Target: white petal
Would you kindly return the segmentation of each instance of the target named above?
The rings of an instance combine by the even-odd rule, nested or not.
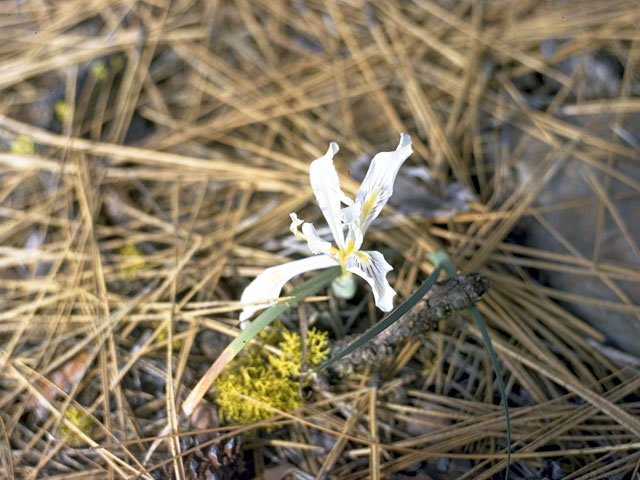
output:
[[[290,231],[297,237],[307,242],[309,250],[314,254],[323,254],[333,256],[331,243],[322,239],[312,224],[299,219],[295,213],[290,213],[290,217],[292,221],[290,227]],[[298,229],[301,225],[302,232]]]
[[[252,303],[265,302],[269,300],[274,300],[278,298],[283,287],[290,279],[305,272],[320,269],[336,266],[336,261],[329,257],[324,255],[315,256],[268,268],[254,279],[245,289],[240,299],[241,303]],[[241,313],[239,318],[242,323],[257,311],[269,306],[274,302],[257,305],[246,306]]]
[[[333,236],[339,249],[343,249],[345,244],[342,223],[341,201],[346,197],[340,188],[339,178],[333,163],[333,156],[338,152],[339,148],[335,142],[331,142],[330,146],[326,154],[312,162],[310,168],[310,183],[318,204],[329,226]]]
[[[349,229],[347,233],[347,245],[353,245],[353,251],[358,251],[362,245],[362,241],[364,238],[364,234],[360,228],[360,205],[357,203],[354,204],[342,209],[342,218]]]
[[[291,222],[290,229],[291,233],[298,237],[299,235],[299,228],[304,222],[304,221],[298,218],[296,213],[290,213]]]
[[[379,214],[393,193],[393,185],[400,167],[412,152],[410,135],[401,134],[399,145],[394,152],[381,152],[375,155],[357,194],[356,201],[360,206],[361,210],[360,228],[364,234],[371,223]]]
[[[359,222],[356,222],[349,224],[349,227],[347,237],[347,244],[352,244],[355,252],[359,251],[362,245],[364,237],[359,225]]]
[[[347,258],[347,266],[346,270],[359,276],[365,280],[372,289],[377,307],[384,312],[390,312],[393,308],[393,298],[396,293],[389,284],[386,278],[387,273],[394,268],[387,263],[384,257],[380,252],[374,251],[361,251],[355,253]]]
[[[349,224],[360,220],[360,205],[356,203],[352,203],[352,204],[342,209],[342,216],[344,223]]]
[[[321,254],[330,255],[332,246],[330,242],[324,240],[320,237],[312,223],[306,222],[302,223],[302,230],[303,234],[306,238],[309,250],[314,254]]]

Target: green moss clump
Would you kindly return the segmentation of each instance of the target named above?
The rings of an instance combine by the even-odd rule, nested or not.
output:
[[[124,263],[121,267],[120,272],[121,278],[126,281],[130,282],[136,280],[137,272],[146,266],[145,255],[134,243],[128,243],[118,250],[118,254],[126,257]]]
[[[18,155],[31,155],[35,153],[35,146],[33,140],[29,137],[25,135],[20,135],[11,143],[11,153]]]
[[[251,345],[240,355],[234,359],[228,367],[220,376],[215,385],[216,399],[221,419],[242,424],[250,424],[273,416],[273,410],[269,409],[266,405],[281,411],[290,411],[301,407],[302,403],[298,391],[300,368],[302,361],[302,343],[300,335],[286,329],[279,324],[260,335],[264,342],[275,346],[280,350],[280,354],[268,354],[258,345]],[[314,366],[327,359],[329,351],[327,333],[311,328],[308,333],[307,346],[307,361]]]
[[[68,407],[63,417],[88,436],[90,436],[94,426],[93,420],[79,408],[75,407]],[[60,432],[63,439],[69,444],[75,447],[82,446],[85,442],[82,437],[64,422],[62,422],[60,426]]]

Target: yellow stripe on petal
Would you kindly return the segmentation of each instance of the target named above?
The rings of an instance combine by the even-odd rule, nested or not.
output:
[[[355,247],[353,240],[353,239],[349,238],[346,245],[344,250],[339,252],[339,255],[342,260],[346,259],[347,257],[353,253],[354,253]]]
[[[367,197],[362,207],[361,216],[361,222],[364,223],[371,213],[378,199],[380,190],[376,189],[370,193]]]
[[[393,191],[393,185],[400,167],[411,154],[411,138],[407,135],[402,134],[397,149],[392,152],[381,152],[375,155],[372,160],[366,175],[358,191],[355,203],[361,205],[360,230],[364,234],[372,222],[379,214],[388,201]]]
[[[369,266],[371,262],[368,254],[364,252],[356,252],[356,254],[355,254],[360,260],[362,262],[366,265]]]

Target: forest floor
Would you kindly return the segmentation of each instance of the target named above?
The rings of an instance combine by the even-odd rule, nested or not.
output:
[[[310,187],[309,166],[334,141],[341,145],[335,161],[344,192],[353,199],[372,155],[395,149],[402,132],[411,135],[414,152],[401,168],[392,200],[367,233],[364,248],[381,251],[395,269],[387,276],[401,303],[434,271],[427,254],[444,249],[461,273],[478,272],[491,286],[477,306],[487,324],[504,376],[511,415],[513,479],[639,479],[640,459],[640,10],[634,1],[586,1],[320,0],[271,2],[266,0],[99,0],[0,2],[0,478],[46,478],[387,479],[504,479],[507,447],[505,419],[494,371],[476,325],[467,313],[453,314],[437,322],[436,330],[406,339],[380,364],[361,364],[350,373],[299,384],[295,375],[278,377],[273,401],[251,397],[251,389],[270,381],[272,358],[288,351],[282,336],[301,334],[303,364],[312,336],[325,331],[330,345],[366,329],[383,317],[364,282],[350,301],[323,291],[281,316],[281,326],[241,353],[207,394],[196,418],[180,416],[180,405],[227,344],[239,333],[240,295],[251,280],[265,268],[310,255],[306,245],[289,233],[290,212],[315,223],[326,240],[328,231]],[[246,386],[248,395],[235,394],[243,416],[229,413],[233,399],[222,405],[220,380]],[[154,448],[152,443],[168,425],[172,433]],[[275,400],[295,384],[284,405]],[[285,295],[303,280],[297,277],[284,290]]]

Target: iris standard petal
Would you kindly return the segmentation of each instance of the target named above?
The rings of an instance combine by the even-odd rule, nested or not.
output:
[[[351,242],[355,251],[359,250],[363,242],[363,233],[360,228],[360,223],[361,211],[359,203],[355,203],[342,209],[344,223],[347,225],[348,229],[346,240],[348,245]]]
[[[379,214],[392,195],[394,182],[400,167],[412,153],[410,136],[401,133],[400,141],[395,151],[391,152],[381,152],[375,155],[371,162],[369,169],[359,189],[355,202],[361,206],[360,230],[364,234],[371,223]]]
[[[274,300],[278,298],[283,287],[290,279],[305,272],[336,266],[337,262],[330,257],[323,255],[318,255],[268,268],[258,275],[245,289],[240,299],[241,303],[253,303],[264,302],[270,300]],[[244,308],[239,317],[239,321],[243,322],[257,311],[265,308],[271,305],[272,303],[257,305],[251,305]]]
[[[350,255],[347,259],[347,266],[346,270],[359,276],[365,280],[370,286],[373,292],[376,305],[379,309],[385,312],[390,312],[393,308],[393,299],[396,293],[389,284],[386,278],[387,273],[394,269],[391,265],[387,263],[384,257],[380,252],[374,251],[361,251]]]
[[[335,142],[331,142],[328,151],[324,156],[317,159],[312,162],[310,168],[310,183],[318,204],[325,218],[334,238],[338,248],[342,250],[345,246],[344,233],[342,227],[341,199],[345,198],[345,194],[341,191],[338,174],[333,163],[333,156],[338,152],[339,148]]]

